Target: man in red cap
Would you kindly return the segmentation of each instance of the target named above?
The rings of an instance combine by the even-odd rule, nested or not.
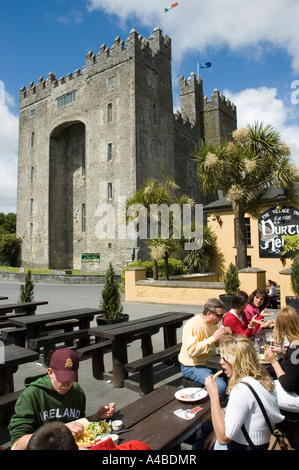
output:
[[[10,433],[11,442],[13,450],[22,450],[27,448],[28,441],[33,433],[40,427],[46,423],[54,421],[61,421],[69,428],[75,438],[79,436],[85,431],[83,425],[76,420],[85,417],[86,399],[85,393],[78,383],[78,376],[79,360],[77,354],[73,351],[69,349],[59,349],[52,354],[47,374],[37,377],[29,378],[25,380],[25,389],[19,398],[15,406],[15,413],[12,417],[8,428]],[[115,410],[115,404],[110,402],[107,406],[101,406],[92,416],[86,417],[90,421],[98,421],[102,419],[111,418]]]

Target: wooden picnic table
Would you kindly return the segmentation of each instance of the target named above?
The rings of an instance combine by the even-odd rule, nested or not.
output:
[[[27,343],[27,348],[31,349],[30,343],[30,339],[37,338],[44,333],[45,326],[51,323],[60,321],[61,322],[72,319],[77,319],[79,322],[79,330],[88,329],[90,328],[90,323],[93,319],[95,315],[99,314],[102,310],[90,308],[83,308],[81,309],[77,309],[59,312],[42,314],[38,315],[30,316],[23,316],[14,318],[10,317],[9,322],[15,325],[26,327],[27,331],[26,335]],[[81,346],[84,344],[82,342]]]
[[[119,435],[120,440],[119,444],[136,439],[146,443],[153,450],[171,450],[176,449],[199,429],[210,416],[210,400],[208,396],[197,402],[187,403],[179,401],[175,397],[175,393],[179,388],[168,385],[163,385],[149,394],[142,397],[136,401],[122,408],[115,413],[114,418],[123,420],[123,429],[131,428],[131,430]],[[175,415],[174,411],[178,409],[192,409],[198,406],[202,407],[202,410],[198,411],[192,419],[186,420]]]
[[[17,309],[21,309],[24,310],[26,315],[34,315],[36,310],[38,306],[48,304],[48,301],[34,301],[30,302],[19,303],[7,304],[1,304],[0,307],[0,315],[4,315],[8,313],[10,313]]]
[[[25,363],[34,361],[39,359],[39,355],[37,352],[29,350],[25,348],[20,347],[14,344],[9,344],[11,345],[2,346],[3,349],[0,350],[1,356],[4,352],[0,362],[0,396],[10,393],[14,391],[14,385],[13,374],[18,370],[18,366]]]
[[[128,362],[127,348],[128,344],[136,340],[141,340],[141,346],[143,357],[147,356],[153,353],[152,336],[158,332],[162,327],[164,335],[164,349],[177,344],[177,329],[181,327],[184,321],[194,316],[194,313],[180,312],[166,312],[160,314],[126,322],[115,325],[98,326],[89,330],[89,334],[99,338],[111,340],[112,344],[112,354],[113,368],[112,375],[105,375],[112,378],[114,388],[120,388],[124,386],[124,382],[128,375],[125,366]]]

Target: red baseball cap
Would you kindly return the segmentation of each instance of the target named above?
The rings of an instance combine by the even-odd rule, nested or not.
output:
[[[58,381],[61,382],[74,381],[78,382],[78,377],[79,359],[76,353],[69,349],[60,349],[55,351],[52,356],[50,362],[50,367],[54,372]]]

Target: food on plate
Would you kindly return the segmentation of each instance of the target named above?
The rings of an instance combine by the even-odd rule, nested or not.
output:
[[[76,442],[79,447],[89,447],[93,445],[97,441],[101,439],[105,434],[110,432],[111,428],[109,424],[105,420],[101,420],[98,422],[92,422],[87,425],[85,429],[83,434],[80,437],[76,438]]]

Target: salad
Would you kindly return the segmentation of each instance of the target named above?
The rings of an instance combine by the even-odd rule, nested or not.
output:
[[[103,420],[98,421],[100,422],[90,422],[85,429],[84,432],[80,437],[76,438],[76,442],[79,447],[89,447],[93,445],[100,440],[103,436],[111,431],[111,428],[107,421]]]

